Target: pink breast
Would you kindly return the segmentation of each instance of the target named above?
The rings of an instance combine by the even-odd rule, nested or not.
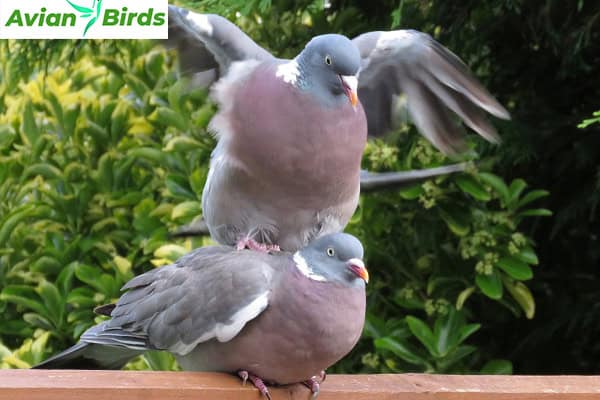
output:
[[[294,88],[275,76],[273,67],[257,69],[236,94],[230,117],[235,122],[232,127],[234,131],[230,149],[235,156],[252,171],[256,172],[273,184],[284,184],[287,190],[300,195],[320,187],[326,186],[339,192],[356,190],[362,154],[366,143],[367,131],[366,119],[361,104],[355,110],[349,102],[342,107],[331,108],[321,105],[308,93]]]

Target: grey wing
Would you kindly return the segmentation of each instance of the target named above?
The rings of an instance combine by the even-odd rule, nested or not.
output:
[[[271,54],[257,44],[236,26],[225,18],[217,15],[195,13],[185,9],[169,5],[169,38],[166,46],[178,48],[179,56],[182,72],[194,75],[194,79],[199,85],[208,86],[226,73],[232,62],[252,59],[261,60],[273,58]]]
[[[453,153],[462,148],[463,142],[458,127],[452,119],[448,110],[453,111],[472,129],[489,141],[498,142],[498,137],[494,128],[486,118],[486,112],[503,119],[510,119],[508,111],[491,96],[460,59],[425,33],[411,30],[399,30],[387,32],[372,32],[361,35],[353,39],[361,54],[362,62],[359,78],[359,97],[367,115],[369,135],[381,135],[393,128],[398,115],[396,102],[402,93],[406,96],[407,107],[411,118],[421,133],[429,139],[437,148],[446,153]]]
[[[233,251],[230,247],[214,246],[199,249],[183,257],[175,263],[149,272],[132,279],[122,288],[128,290],[119,300],[111,315],[112,319],[103,324],[101,329],[90,329],[80,338],[85,342],[116,346],[139,350],[150,349],[166,350],[182,355],[187,354],[199,343],[214,339],[224,342],[229,341],[239,333],[246,323],[258,316],[268,305],[272,280],[276,271],[282,270],[274,267],[267,261],[276,257],[249,251]]]

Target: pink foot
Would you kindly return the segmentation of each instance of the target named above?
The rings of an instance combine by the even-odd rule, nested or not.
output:
[[[244,370],[242,370],[237,373],[242,380],[244,386],[249,379],[264,397],[265,396],[268,400],[272,400],[270,393],[268,389],[262,379]]]
[[[260,243],[250,238],[242,238],[237,242],[236,247],[237,250],[249,249],[252,250],[268,253],[280,251],[279,245]]]
[[[318,396],[320,389],[320,384],[324,382],[326,378],[326,374],[325,371],[321,371],[318,376],[314,376],[309,379],[309,380],[302,382],[302,383],[310,389],[312,394],[312,399],[316,399]]]

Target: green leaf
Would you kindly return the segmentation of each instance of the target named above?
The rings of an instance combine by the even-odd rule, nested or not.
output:
[[[528,246],[527,246],[523,248],[522,248],[519,253],[515,254],[514,256],[520,260],[529,264],[536,265],[540,264],[539,263],[538,257],[532,247]]]
[[[143,354],[143,357],[149,368],[156,371],[173,371],[177,363],[174,357],[170,353],[163,351],[148,351]]]
[[[131,149],[127,152],[128,156],[138,158],[142,158],[152,162],[157,166],[166,165],[166,156],[164,152],[159,149],[148,147],[140,147]]]
[[[32,326],[43,329],[43,330],[52,331],[56,329],[54,325],[47,319],[40,315],[36,313],[24,313],[23,316],[23,320]]]
[[[471,176],[462,174],[464,175],[457,175],[454,180],[462,191],[472,196],[476,199],[482,201],[489,201],[491,198],[490,194],[486,191],[485,187]]]
[[[9,147],[13,142],[16,136],[16,135],[15,131],[13,127],[9,125],[3,124],[4,125],[0,125],[0,150]]]
[[[479,172],[478,176],[481,181],[491,186],[499,196],[504,203],[508,203],[509,199],[509,190],[507,186],[503,180],[498,176],[491,173]]]
[[[29,204],[20,209],[16,209],[2,224],[0,227],[0,248],[5,244],[9,237],[13,232],[16,226],[35,213],[35,206]]]
[[[477,274],[476,279],[476,284],[485,295],[492,299],[497,300],[502,298],[503,290],[502,282],[498,273],[495,269],[492,274],[488,275]]]
[[[183,247],[178,245],[172,244],[166,244],[157,249],[154,253],[154,256],[158,258],[162,258],[174,261],[178,259],[187,253],[187,250]]]
[[[413,351],[407,346],[390,337],[384,337],[382,338],[377,338],[374,342],[376,349],[384,349],[390,351],[400,358],[407,362],[411,364],[420,365],[425,365],[427,364],[426,360],[417,354]]]
[[[456,304],[456,308],[457,310],[461,310],[463,308],[464,304],[466,301],[471,295],[475,290],[475,286],[471,286],[461,291],[457,297]]]
[[[412,200],[416,199],[421,195],[425,192],[424,191],[421,185],[417,184],[407,188],[399,190],[399,193],[402,198],[406,200]]]
[[[545,190],[534,190],[529,192],[524,196],[517,202],[516,208],[520,208],[540,198],[545,197],[549,195],[549,192]]]
[[[169,141],[163,150],[169,152],[174,151],[184,153],[188,152],[193,151],[199,148],[203,148],[204,146],[203,144],[189,137],[185,136],[177,136]]]
[[[415,317],[411,316],[406,316],[405,319],[407,323],[410,330],[413,334],[427,349],[431,355],[435,357],[439,357],[440,355],[437,349],[437,342],[434,337],[433,333],[427,324],[421,320]]]
[[[513,372],[513,368],[512,364],[509,360],[499,359],[489,360],[481,369],[479,373],[487,375],[511,375]]]
[[[34,164],[26,168],[22,176],[22,182],[25,182],[29,177],[39,175],[47,179],[62,179],[62,172],[57,168],[52,165],[45,163],[37,163],[39,164]]]
[[[132,73],[124,73],[123,78],[126,82],[133,90],[138,97],[142,98],[148,93],[153,91],[148,87],[144,81],[137,76]]]
[[[469,218],[467,214],[457,207],[448,205],[438,207],[439,212],[441,217],[447,225],[452,232],[458,236],[464,236],[468,234],[470,230],[470,223]]]
[[[522,261],[515,257],[510,256],[506,256],[499,259],[496,265],[498,267],[508,274],[511,277],[517,280],[530,280],[533,276],[533,272],[530,266],[526,263]]]
[[[81,288],[76,288],[69,292],[66,301],[70,304],[77,306],[83,309],[90,309],[96,305],[96,301],[94,299],[94,291],[87,287],[79,287]]]
[[[174,207],[171,214],[171,218],[174,220],[183,219],[187,220],[196,217],[202,213],[202,207],[200,202],[194,201],[187,201],[182,203],[181,203]]]
[[[43,274],[47,276],[50,275],[55,275],[59,273],[63,266],[61,262],[55,258],[51,256],[41,256],[31,265],[30,269],[31,271]]]
[[[108,298],[112,298],[117,296],[119,292],[119,289],[113,276],[101,272],[97,269],[87,265],[81,264],[76,265],[75,273],[76,277],[81,281],[92,287],[102,294],[103,294]]]
[[[512,205],[513,204],[518,200],[520,195],[527,185],[525,181],[521,178],[513,180],[509,188],[509,201],[508,203]]]
[[[189,182],[185,177],[177,175],[168,175],[166,181],[166,186],[172,196],[178,198],[192,200],[196,200],[197,198],[196,194],[193,192],[189,186]]]
[[[61,295],[55,285],[45,280],[38,285],[36,290],[39,294],[44,303],[48,313],[47,315],[56,326],[59,326],[64,315],[64,301]]]
[[[25,142],[30,144],[34,144],[37,140],[40,135],[40,131],[36,123],[33,110],[33,106],[31,101],[27,101],[24,108],[22,116],[21,135]]]
[[[525,216],[551,216],[553,215],[552,211],[551,211],[547,209],[529,209],[518,213],[520,214],[517,214],[522,217]]]
[[[0,294],[0,300],[11,302],[32,310],[41,315],[45,316],[47,315],[47,311],[43,304],[39,299],[38,295],[32,287],[20,285],[12,285],[4,288]]]
[[[513,282],[508,279],[504,279],[504,285],[507,289],[511,295],[524,311],[527,318],[532,319],[535,314],[535,302],[533,297],[527,286],[520,282]]]
[[[474,333],[476,332],[480,329],[481,325],[482,324],[475,323],[471,324],[465,325],[461,327],[460,328],[458,336],[458,343],[462,343],[464,341]]]
[[[181,131],[187,131],[187,122],[177,113],[169,108],[165,107],[159,107],[147,118],[153,122],[159,124],[163,126],[173,126],[177,128]]]
[[[459,344],[457,340],[458,338],[456,334],[463,320],[461,312],[456,312],[452,307],[448,307],[448,311],[446,315],[440,316],[435,321],[433,334],[436,341],[437,354],[442,357],[444,357],[454,348]]]

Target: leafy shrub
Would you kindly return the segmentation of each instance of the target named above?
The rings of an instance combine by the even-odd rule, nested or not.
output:
[[[153,51],[150,42],[120,42],[117,54],[110,43],[78,51],[77,58],[61,66],[57,63],[35,72],[30,79],[19,83],[4,82],[13,91],[5,95],[0,124],[2,140],[0,146],[0,280],[1,337],[6,346],[18,346],[23,339],[51,332],[37,348],[48,353],[69,345],[94,322],[93,306],[114,301],[119,297],[121,286],[134,275],[177,258],[192,248],[202,244],[204,240],[172,242],[168,229],[190,221],[200,213],[199,197],[206,177],[208,157],[213,144],[204,129],[214,110],[205,102],[206,92],[186,90],[184,81],[178,81],[171,67],[171,59],[164,51]],[[28,362],[41,360],[41,353],[22,359]]]

